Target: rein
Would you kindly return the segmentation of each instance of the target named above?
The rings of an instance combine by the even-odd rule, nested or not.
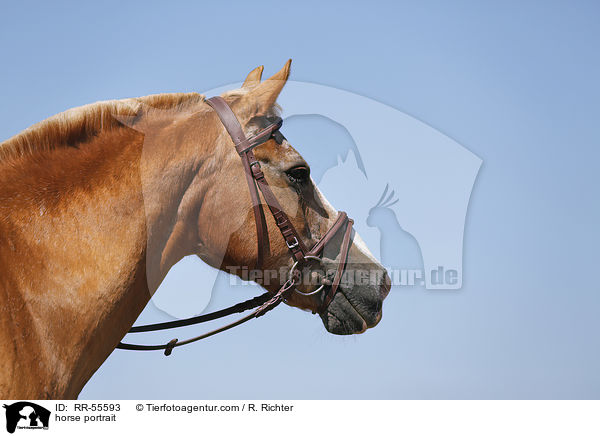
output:
[[[260,165],[253,153],[254,148],[272,138],[281,144],[284,138],[279,131],[283,121],[279,118],[249,139],[245,134],[236,116],[223,98],[216,96],[206,101],[215,111],[230,136],[241,159],[249,189],[255,218],[258,249],[256,268],[260,269],[269,252],[268,231],[263,209],[259,196],[260,191],[286,243],[294,262],[288,274],[288,279],[275,294],[266,293],[222,310],[181,320],[132,327],[128,333],[150,332],[198,324],[256,308],[253,312],[229,324],[195,337],[182,341],[175,338],[166,344],[150,345],[131,344],[119,342],[116,348],[139,351],[164,350],[164,355],[169,356],[174,348],[198,341],[230,329],[265,314],[276,307],[293,292],[308,296],[323,292],[323,297],[318,313],[325,311],[333,299],[339,287],[346,264],[350,247],[353,222],[345,212],[339,212],[335,222],[315,245],[309,251],[287,215],[283,210],[265,178]],[[309,263],[314,261],[322,263],[321,255],[325,247],[337,234],[345,226],[340,252],[340,259],[329,289],[325,292],[325,284],[310,292],[302,292],[295,288],[301,277],[300,270],[307,268]]]

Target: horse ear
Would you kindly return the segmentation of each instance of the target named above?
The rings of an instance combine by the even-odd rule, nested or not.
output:
[[[261,79],[264,67],[264,66],[261,65],[250,72],[246,78],[242,86],[244,88],[250,88],[255,86],[259,84]]]
[[[245,97],[251,99],[258,103],[258,113],[265,113],[272,107],[288,79],[290,73],[291,59],[289,59],[281,70],[271,77],[252,89]]]

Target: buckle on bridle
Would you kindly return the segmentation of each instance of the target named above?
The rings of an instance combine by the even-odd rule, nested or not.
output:
[[[293,240],[291,243],[286,240],[286,244],[289,249],[293,249],[299,246],[299,242],[298,240],[294,235]]]

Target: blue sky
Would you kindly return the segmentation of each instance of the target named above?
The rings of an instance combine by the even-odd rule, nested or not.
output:
[[[282,308],[248,326],[176,352],[168,359],[159,354],[115,352],[85,388],[81,398],[596,398],[600,392],[600,317],[600,285],[595,273],[598,259],[600,112],[599,6],[594,2],[377,2],[217,3],[179,2],[7,3],[0,6],[0,96],[0,139],[5,139],[38,121],[66,109],[99,100],[169,92],[203,91],[242,80],[251,69],[264,63],[267,76],[278,70],[289,57],[293,59],[292,79],[341,88],[389,105],[449,136],[484,160],[471,197],[464,238],[463,287],[459,291],[393,290],[386,301],[381,325],[361,336],[341,338],[327,334],[318,319],[292,308]],[[227,279],[221,276],[215,306],[224,306],[254,291],[228,292]],[[294,144],[306,155],[314,156],[314,144]],[[149,307],[144,320],[162,319],[163,314]]]

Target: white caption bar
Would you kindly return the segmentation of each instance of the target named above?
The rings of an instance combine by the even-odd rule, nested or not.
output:
[[[580,436],[600,434],[600,401],[284,401],[249,400],[245,401],[183,401],[142,400],[138,401],[1,401],[6,406],[1,412],[0,425],[11,427],[17,435],[105,435],[115,431],[119,434],[133,434],[143,431],[145,435],[164,434],[215,434],[274,435],[289,434],[400,435],[493,435],[504,436],[542,434],[546,436],[571,434]],[[31,433],[31,429],[45,429],[42,433]]]

